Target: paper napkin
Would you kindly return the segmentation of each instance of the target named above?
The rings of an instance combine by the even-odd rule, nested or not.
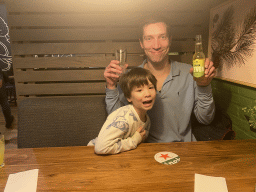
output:
[[[10,174],[8,178],[6,186],[4,192],[36,192],[37,187],[38,173],[38,169],[34,169],[32,170],[26,171],[13,174]]]
[[[195,185],[194,192],[228,192],[227,186],[226,183],[226,179],[222,177],[215,177],[198,174],[195,174]]]

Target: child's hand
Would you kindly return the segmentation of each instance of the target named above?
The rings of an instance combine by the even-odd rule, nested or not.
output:
[[[138,128],[137,131],[138,132],[139,132],[142,138],[143,140],[146,135],[146,132],[144,128],[143,130],[143,126],[142,126]]]

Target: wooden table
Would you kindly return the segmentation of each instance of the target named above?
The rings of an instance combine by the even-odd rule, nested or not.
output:
[[[12,149],[6,150],[5,157],[5,167],[0,170],[0,191],[4,190],[9,174],[34,169],[39,169],[37,192],[44,191],[50,192],[51,191],[149,191],[194,192],[194,179],[195,173],[226,178],[226,180],[229,192],[254,192],[256,180],[256,140],[240,140],[238,141],[222,141],[200,142],[176,143],[154,144],[141,144],[137,149],[116,155],[106,156],[99,156],[94,154],[93,147],[69,147],[47,148]],[[166,165],[158,163],[154,158],[155,154],[163,151],[169,151],[178,154],[181,159],[179,163],[172,165]]]

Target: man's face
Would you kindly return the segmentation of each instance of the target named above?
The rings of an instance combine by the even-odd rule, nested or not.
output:
[[[144,28],[142,41],[139,42],[141,46],[148,58],[151,63],[158,63],[162,61],[167,57],[168,57],[169,47],[170,40],[168,36],[166,26],[164,23],[160,22],[161,23],[157,23],[146,25]]]

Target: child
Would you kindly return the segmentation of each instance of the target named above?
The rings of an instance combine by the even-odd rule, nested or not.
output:
[[[129,71],[121,76],[119,83],[122,90],[126,98],[131,104],[121,107],[109,115],[100,131],[99,135],[88,143],[88,146],[95,146],[95,153],[100,154],[116,154],[121,152],[130,150],[134,149],[142,142],[147,138],[149,132],[150,124],[150,120],[146,112],[151,109],[155,101],[156,93],[156,79],[148,70],[141,68],[134,68]]]

